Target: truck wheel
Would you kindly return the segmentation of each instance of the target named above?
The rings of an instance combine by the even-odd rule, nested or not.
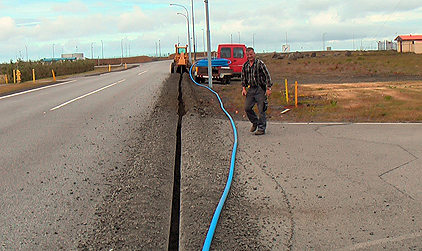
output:
[[[174,63],[171,64],[171,69],[170,70],[172,74],[175,73],[174,70]]]
[[[224,84],[229,85],[231,81],[231,77],[229,76],[224,76],[223,81]]]

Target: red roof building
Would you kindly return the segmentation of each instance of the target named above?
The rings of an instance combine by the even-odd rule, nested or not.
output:
[[[396,40],[398,44],[397,47],[397,51],[400,52],[405,52],[422,53],[422,35],[403,35],[395,38],[395,42]]]

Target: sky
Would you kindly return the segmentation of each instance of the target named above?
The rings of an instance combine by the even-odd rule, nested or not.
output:
[[[187,44],[187,25],[184,8],[177,6],[170,6],[171,3],[185,6],[188,10],[191,37],[195,28],[196,51],[203,51],[206,37],[205,5],[203,0],[116,0],[110,1],[84,0],[0,0],[0,63],[19,60],[39,60],[44,58],[59,57],[64,53],[83,53],[86,58],[118,58],[122,56],[155,55],[173,53],[175,43]],[[422,34],[422,1],[418,0],[299,0],[295,1],[279,0],[208,0],[210,19],[211,49],[216,50],[218,43],[243,43],[249,46],[254,46],[257,52],[281,52],[283,45],[288,44],[291,51],[317,51],[327,47],[337,50],[376,49],[377,41],[392,40],[399,35]],[[194,26],[192,20],[192,1],[194,6]]]

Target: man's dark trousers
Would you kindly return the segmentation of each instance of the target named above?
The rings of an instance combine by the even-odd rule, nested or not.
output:
[[[245,102],[245,110],[248,117],[248,118],[252,124],[257,126],[259,131],[265,131],[266,127],[266,114],[264,110],[264,103],[266,100],[266,92],[262,87],[258,86],[254,87],[250,87],[247,92]],[[259,118],[256,114],[253,109],[253,107],[256,103],[258,108]]]

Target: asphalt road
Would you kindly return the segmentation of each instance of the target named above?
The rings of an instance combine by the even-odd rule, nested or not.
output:
[[[127,152],[125,141],[129,139],[129,131],[150,112],[164,80],[168,75],[169,62],[145,63],[132,69],[95,76],[74,78],[58,84],[12,96],[0,97],[0,204],[0,250],[74,250],[77,246],[77,241],[84,238],[92,229],[96,206],[102,201],[101,192],[107,189],[108,183],[104,175],[124,165]]]

